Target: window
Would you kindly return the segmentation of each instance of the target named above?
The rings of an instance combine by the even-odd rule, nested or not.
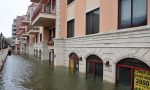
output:
[[[67,38],[72,37],[74,37],[74,19],[67,22]]]
[[[55,39],[55,28],[51,28],[50,30],[49,28],[49,41],[53,39],[54,37]]]
[[[42,34],[40,34],[40,41],[42,41]]]
[[[37,44],[38,41],[38,36],[37,35],[35,36],[36,42]]]
[[[67,0],[67,5],[71,4],[74,0]]]
[[[118,0],[120,1],[119,4],[119,28],[124,28],[133,27],[145,25],[147,24],[147,0]]]
[[[55,38],[55,28],[53,28],[53,38]]]
[[[94,10],[86,14],[86,34],[92,34],[100,32],[99,31],[99,9],[95,9],[97,10]]]

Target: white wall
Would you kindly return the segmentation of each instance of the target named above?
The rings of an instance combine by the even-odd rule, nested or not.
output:
[[[110,62],[110,66],[106,68],[104,64],[103,71],[103,79],[109,81],[113,83],[115,83],[116,78],[116,63],[125,58],[134,58],[140,60],[144,62],[148,65],[150,66],[150,26],[145,26],[143,27],[139,27],[121,30],[116,31],[108,33],[100,33],[91,35],[87,35],[83,37],[78,37],[66,39],[64,39],[64,41],[57,39],[55,39],[55,48],[60,47],[58,48],[62,47],[63,48],[55,51],[57,52],[61,52],[61,54],[57,54],[56,52],[56,56],[55,60],[56,64],[57,67],[57,62],[59,62],[59,64],[69,67],[69,56],[72,52],[76,53],[79,57],[82,57],[82,61],[79,62],[79,71],[85,73],[86,71],[86,59],[88,56],[93,54],[99,56],[105,64],[106,60]]]

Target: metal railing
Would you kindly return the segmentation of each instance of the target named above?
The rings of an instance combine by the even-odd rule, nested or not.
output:
[[[35,27],[28,26],[27,28],[27,32],[29,32],[31,30],[39,30],[39,28]]]
[[[38,7],[36,8],[35,12],[34,12],[31,20],[33,21],[39,14],[40,13],[53,14],[57,13],[56,12],[56,6],[54,0],[53,2],[49,3],[51,2],[47,2],[46,4],[39,3]]]

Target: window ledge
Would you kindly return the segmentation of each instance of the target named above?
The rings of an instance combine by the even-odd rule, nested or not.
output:
[[[145,25],[147,26],[143,26],[131,28],[121,29],[117,29],[113,31],[109,32],[105,32],[101,33],[101,32],[93,34],[86,35],[78,37],[77,37],[63,38],[66,40],[72,39],[85,38],[89,37],[102,36],[111,35],[125,33],[130,33],[135,32],[146,31],[150,30],[150,25]]]
[[[75,2],[75,0],[73,2],[68,5],[67,4],[67,8],[74,4]]]

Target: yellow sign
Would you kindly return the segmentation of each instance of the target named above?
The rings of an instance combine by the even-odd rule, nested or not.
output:
[[[149,71],[139,70],[135,70],[134,73],[134,90],[150,90],[150,72]]]

